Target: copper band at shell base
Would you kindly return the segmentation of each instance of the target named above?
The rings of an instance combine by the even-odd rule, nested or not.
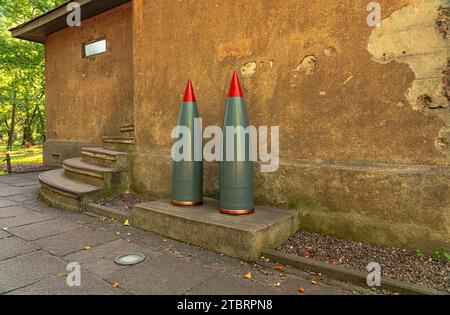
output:
[[[247,215],[251,214],[255,212],[255,209],[238,210],[232,210],[220,208],[220,212],[223,214],[232,215]]]
[[[173,205],[180,206],[193,206],[202,205],[203,203],[203,201],[181,201],[171,200],[171,204]]]

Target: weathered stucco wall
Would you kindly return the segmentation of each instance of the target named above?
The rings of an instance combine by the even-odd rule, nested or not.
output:
[[[193,80],[198,96],[200,109],[207,124],[221,124],[226,94],[232,69],[254,69],[241,74],[251,122],[256,125],[281,125],[281,154],[285,157],[333,160],[374,161],[435,164],[449,164],[446,156],[436,150],[434,142],[443,123],[439,118],[425,116],[411,109],[406,92],[414,83],[415,73],[407,63],[393,61],[388,64],[379,64],[368,49],[369,39],[377,30],[366,25],[366,1],[337,2],[317,1],[312,3],[308,1],[226,1],[219,3],[184,1],[180,2],[160,1],[143,1],[140,34],[140,50],[146,54],[139,54],[136,68],[139,73],[136,89],[137,96],[135,111],[140,113],[136,123],[139,129],[138,147],[142,149],[166,148],[171,146],[170,131],[176,119],[180,100],[187,77]],[[409,1],[380,1],[384,18],[407,6]],[[314,57],[310,71],[302,70],[302,60]],[[434,55],[434,47],[429,47],[428,55]],[[408,38],[405,51],[412,45]],[[386,49],[392,48],[386,40]],[[428,39],[418,38],[419,43]]]
[[[383,22],[380,27],[370,28],[366,23],[368,1],[220,1],[156,1],[134,0],[133,30],[136,150],[133,160],[133,185],[135,190],[165,196],[170,192],[171,161],[168,152],[172,143],[170,132],[176,122],[185,83],[189,77],[193,81],[204,125],[221,125],[229,82],[233,69],[239,69],[251,123],[255,125],[280,125],[281,168],[276,173],[262,174],[255,168],[255,191],[258,202],[300,209],[303,228],[374,243],[412,247],[437,247],[450,249],[450,194],[449,159],[441,143],[446,140],[441,130],[447,126],[448,107],[437,94],[446,62],[443,55],[447,40],[435,29],[440,1],[411,0],[381,1]],[[205,193],[215,196],[218,188],[217,163],[205,165]],[[417,98],[422,94],[429,94],[437,105],[435,109],[422,110],[417,106]],[[427,114],[436,109],[441,114]]]
[[[83,21],[81,27],[69,27],[50,36],[46,42],[46,114],[47,124],[46,163],[56,166],[63,159],[74,155],[79,155],[79,143],[101,143],[101,136],[117,134],[121,124],[133,123],[133,98],[132,41],[132,11],[131,2],[90,19]],[[83,44],[104,37],[107,41],[107,53],[87,58],[83,58]],[[55,157],[58,153],[62,158]]]

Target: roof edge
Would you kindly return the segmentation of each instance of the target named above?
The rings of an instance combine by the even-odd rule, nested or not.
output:
[[[45,43],[45,39],[51,34],[68,27],[66,20],[71,11],[67,11],[67,5],[73,1],[67,1],[67,2],[33,19],[15,27],[9,30],[14,38],[22,39],[34,42]],[[77,3],[80,4],[81,12],[81,20],[84,20],[100,14],[121,5],[133,0],[77,0]]]

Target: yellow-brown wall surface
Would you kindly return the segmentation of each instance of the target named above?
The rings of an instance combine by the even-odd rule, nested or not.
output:
[[[142,1],[142,15],[136,17],[141,25],[138,36],[136,70],[139,76],[136,85],[137,141],[138,147],[142,149],[167,148],[171,146],[170,130],[176,121],[182,92],[188,78],[193,80],[205,124],[221,124],[226,94],[232,71],[239,68],[251,123],[255,125],[280,125],[281,157],[331,160],[374,161],[426,164],[448,164],[447,157],[436,149],[434,143],[444,122],[436,117],[429,117],[411,108],[405,95],[415,78],[415,74],[407,63],[393,61],[387,65],[378,62],[368,49],[370,37],[377,29],[366,25],[367,1],[244,1]],[[408,1],[380,1],[384,20],[388,20],[392,14],[408,6]],[[315,58],[309,74],[300,65],[309,56]],[[385,53],[393,54],[391,43],[385,40]],[[422,53],[404,48],[404,55]],[[414,32],[397,33],[409,38]],[[406,30],[411,25],[397,25],[397,30],[403,26]],[[428,55],[435,47],[429,47]]]
[[[79,144],[101,143],[101,136],[118,134],[120,125],[132,123],[133,117],[132,22],[132,11],[131,2],[84,21],[80,27],[68,27],[48,37],[46,41],[46,95],[47,145],[46,159],[49,164],[56,163],[72,155],[79,155]],[[83,54],[84,44],[104,37],[107,41],[107,53],[85,58]],[[52,154],[61,156],[53,161]]]

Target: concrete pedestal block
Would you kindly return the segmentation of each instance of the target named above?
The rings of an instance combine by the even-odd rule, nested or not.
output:
[[[182,207],[171,205],[169,200],[162,200],[140,204],[134,207],[131,222],[133,226],[160,234],[174,239],[200,246],[233,257],[249,261],[254,261],[259,258],[264,248],[273,248],[282,244],[286,239],[297,231],[299,226],[299,219],[296,211],[271,208],[263,206],[256,207],[256,212],[251,215],[236,217],[219,213],[219,201],[206,198],[203,205],[187,207]]]

